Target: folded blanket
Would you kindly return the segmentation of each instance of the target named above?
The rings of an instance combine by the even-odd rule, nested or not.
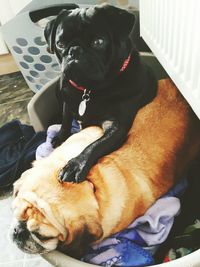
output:
[[[86,262],[103,266],[133,266],[145,266],[154,264],[153,254],[154,254],[159,244],[163,243],[166,239],[170,231],[174,221],[175,216],[179,215],[180,209],[180,200],[177,198],[183,193],[187,186],[187,181],[184,177],[180,182],[165,195],[154,203],[147,211],[144,215],[138,218],[124,230],[106,239],[97,245],[92,246],[82,260]],[[60,125],[53,125],[48,128],[46,142],[39,146],[36,151],[36,159],[40,159],[49,155],[53,150],[51,143],[52,138],[56,135],[60,128]],[[78,130],[76,122],[74,122],[75,133]]]

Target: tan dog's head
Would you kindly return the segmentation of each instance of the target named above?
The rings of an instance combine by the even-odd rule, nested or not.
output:
[[[25,172],[20,180],[15,183],[14,189],[15,198],[13,202],[13,206],[15,218],[11,233],[13,241],[16,243],[19,248],[28,253],[44,253],[55,249],[59,247],[61,251],[63,249],[73,256],[77,256],[82,253],[79,251],[74,255],[77,248],[84,248],[86,244],[93,242],[102,236],[102,229],[99,223],[98,204],[95,198],[93,185],[88,181],[78,184],[66,183],[63,187],[63,193],[61,190],[61,185],[55,180],[48,184],[46,189],[46,196],[35,194],[33,184],[29,181],[32,179],[37,183],[37,187],[40,186],[34,178],[34,170],[37,174],[37,169],[33,167],[30,171]],[[28,190],[29,186],[33,190]],[[55,191],[55,195],[51,193]],[[88,210],[84,210],[86,206]],[[56,197],[56,191],[58,194]]]
[[[101,237],[103,232],[100,223],[99,206],[95,194],[93,184],[87,180],[79,184],[67,183],[62,184],[58,182],[57,175],[61,167],[65,165],[67,159],[74,157],[90,143],[102,135],[102,130],[96,126],[87,133],[87,138],[83,133],[76,134],[67,140],[63,145],[58,148],[47,158],[34,162],[33,167],[22,174],[21,178],[14,184],[14,196],[13,207],[15,220],[11,230],[11,235],[13,240],[18,246],[22,250],[29,253],[42,253],[56,249],[58,246],[61,251],[63,249],[73,256],[77,256],[83,252],[79,248],[85,248],[85,245],[93,242]],[[78,247],[79,249],[77,252],[73,253]]]

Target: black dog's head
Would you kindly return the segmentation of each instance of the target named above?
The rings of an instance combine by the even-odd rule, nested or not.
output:
[[[87,8],[79,8],[72,10],[64,10],[54,19],[47,24],[44,34],[48,44],[50,52],[56,54],[61,64],[62,72],[65,78],[72,80],[79,85],[82,85],[86,87],[98,85],[111,79],[116,76],[130,52],[132,47],[129,35],[134,23],[134,15],[124,10],[108,5],[102,5],[100,6],[94,6]]]

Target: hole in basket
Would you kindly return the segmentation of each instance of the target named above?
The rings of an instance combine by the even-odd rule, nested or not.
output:
[[[24,55],[23,58],[26,62],[31,63],[34,61],[33,57],[32,57],[28,55]]]
[[[35,84],[37,85],[35,86],[37,90],[40,90],[42,87],[43,86],[39,84]]]
[[[19,62],[19,64],[20,64],[22,68],[27,69],[29,69],[29,65],[27,63],[23,62]]]
[[[23,46],[27,46],[28,44],[27,40],[23,38],[17,38],[16,41],[18,45]]]
[[[46,55],[42,55],[40,58],[40,60],[44,63],[51,63],[52,62],[52,58],[50,56]]]
[[[38,78],[40,76],[38,72],[31,70],[30,73],[30,75],[36,78]]]
[[[55,71],[60,72],[61,68],[60,70],[60,65],[57,63],[52,64],[51,66]]]
[[[38,46],[43,46],[47,43],[41,38],[43,37],[36,37],[34,40],[35,44],[40,45]]]
[[[46,71],[45,76],[50,79],[57,77],[58,74],[54,72],[47,72]]]
[[[34,66],[36,70],[40,71],[44,71],[45,70],[45,66],[41,64],[37,63],[39,64],[35,64]]]
[[[22,52],[23,52],[21,48],[17,46],[14,46],[12,47],[16,54],[17,53],[18,54],[22,54]]]
[[[44,85],[50,80],[44,79],[40,79],[40,83],[43,85]]]
[[[33,55],[37,55],[40,54],[40,50],[36,47],[32,47],[34,46],[28,48],[28,52]]]
[[[34,81],[33,77],[29,76],[26,76],[27,80],[31,82],[31,83],[35,83],[35,79]]]

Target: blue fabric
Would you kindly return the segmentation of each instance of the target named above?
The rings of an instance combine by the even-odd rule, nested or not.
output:
[[[154,260],[151,254],[147,251],[136,244],[126,239],[119,239],[117,244],[113,245],[109,245],[101,248],[97,250],[92,250],[91,248],[87,255],[82,260],[84,261],[103,266],[120,266],[133,267],[146,266],[154,264]]]
[[[19,120],[14,120],[7,123],[0,128],[0,189],[5,189],[11,185],[17,180],[24,171],[31,167],[32,160],[35,160],[35,153],[37,146],[44,142],[46,138],[46,133],[44,132],[38,133],[36,134],[32,126],[25,125],[21,124]]]
[[[188,186],[188,182],[187,177],[189,175],[184,175],[186,176],[182,178],[180,182],[177,183],[174,187],[170,189],[170,191],[166,193],[163,197],[163,198],[166,197],[171,197],[169,196],[174,197],[172,196],[181,197],[183,195]]]
[[[74,120],[72,121],[72,125],[71,134],[72,134],[76,133],[80,131],[80,126],[76,120]]]

